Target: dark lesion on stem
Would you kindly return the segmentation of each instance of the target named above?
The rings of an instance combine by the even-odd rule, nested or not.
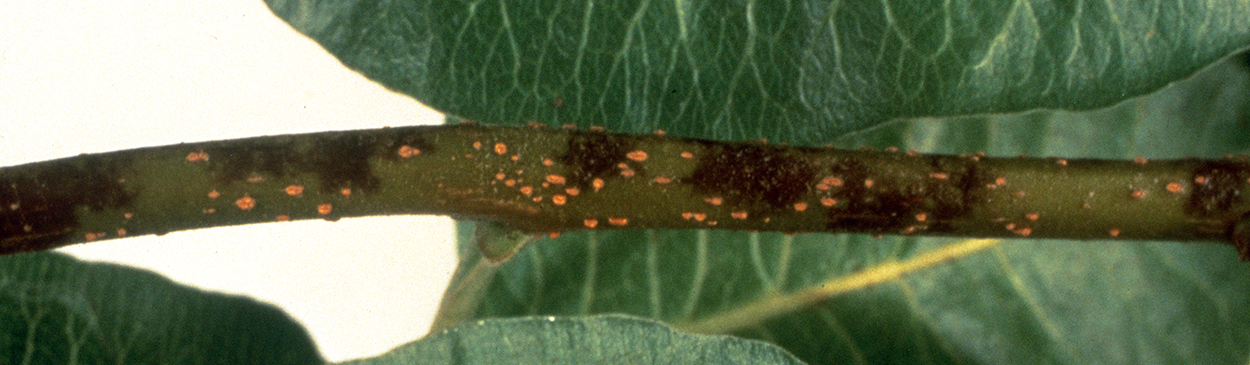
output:
[[[828,232],[858,232],[878,234],[897,233],[905,234],[950,232],[953,228],[952,222],[965,219],[973,206],[984,200],[985,188],[988,180],[973,161],[931,156],[900,157],[901,158],[928,160],[932,170],[907,172],[889,171],[888,165],[868,166],[858,158],[842,158],[831,164],[829,173],[845,182],[843,187],[832,194],[836,201],[843,202],[828,210]]]
[[[627,138],[619,138],[604,132],[587,131],[569,131],[566,153],[559,158],[560,162],[568,166],[569,170],[568,179],[569,184],[583,190],[587,190],[596,178],[604,179],[618,175],[619,164],[624,163],[632,169],[641,172],[641,166],[637,166],[627,159],[627,155],[633,148],[634,140]]]
[[[1243,190],[1250,175],[1250,164],[1228,161],[1207,161],[1192,172],[1192,179],[1194,190],[1191,194],[1186,209],[1186,213],[1200,217],[1208,217],[1226,214],[1230,209],[1244,201]]]
[[[122,177],[122,171],[130,169],[130,160],[122,156],[85,156],[49,162],[25,174],[15,174],[11,169],[0,174],[0,242],[4,242],[0,252],[22,252],[58,246],[79,228],[78,210],[96,211],[130,206],[137,193],[126,186],[126,182]]]
[[[52,161],[0,169],[0,253],[52,248],[91,240],[231,224],[385,214],[437,214],[491,221],[535,234],[581,229],[663,228],[680,229],[705,228],[771,231],[1090,239],[1136,239],[1228,242],[1250,257],[1250,202],[1241,193],[1250,186],[1250,163],[1240,160],[1113,161],[921,155],[917,153],[854,151],[615,134],[604,132],[480,126],[431,126],[254,138],[142,149]]]
[[[691,176],[680,181],[692,185],[696,192],[706,195],[721,195],[729,206],[746,207],[757,205],[765,205],[775,210],[781,210],[798,201],[809,192],[809,186],[816,176],[816,168],[797,153],[802,149],[789,149],[777,146],[749,144],[718,144],[709,146]]]

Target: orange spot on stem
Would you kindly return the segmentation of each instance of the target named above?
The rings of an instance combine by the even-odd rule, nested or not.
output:
[[[748,216],[748,213],[745,211],[735,211],[731,213],[731,216],[735,219],[741,220],[745,220]]]
[[[499,142],[494,145],[494,152],[499,155],[504,155],[507,151],[507,147],[505,143]]]
[[[249,196],[245,196],[240,198],[235,201],[235,205],[240,209],[245,211],[250,210],[254,208],[256,204],[255,200]]]
[[[723,199],[720,197],[706,197],[708,198],[704,198],[704,201],[712,205],[717,206],[721,205],[723,203]]]
[[[600,178],[596,178],[592,180],[592,186],[596,192],[603,188],[605,184],[604,180]]]
[[[566,196],[562,194],[556,194],[552,196],[552,203],[556,205],[564,205],[567,201],[567,196]]]
[[[642,150],[637,150],[627,153],[627,158],[632,159],[630,160],[641,162],[646,160],[648,156],[646,152]]]
[[[588,218],[583,221],[585,227],[590,228],[595,228],[598,224],[598,219]]]
[[[323,203],[325,204],[320,204],[317,206],[317,210],[318,214],[323,215],[327,215],[331,213],[333,208],[331,204],[327,203]]]
[[[797,211],[802,212],[806,210],[808,206],[807,203],[802,202],[798,202],[793,204],[794,209]]]
[[[200,151],[195,151],[191,152],[186,156],[186,160],[190,162],[194,162],[207,161],[209,158],[208,154],[202,150],[198,150]]]
[[[826,207],[831,207],[835,205],[836,205],[836,199],[829,197],[825,197],[821,199],[821,204]]]
[[[404,158],[409,158],[416,155],[420,154],[420,150],[407,145],[403,145],[397,150],[398,155]]]
[[[575,187],[565,188],[565,193],[569,195],[570,196],[576,196],[580,194],[580,190]]]
[[[304,189],[301,185],[293,185],[286,186],[285,190],[286,194],[292,196],[297,196],[301,195]]]
[[[625,226],[628,222],[627,218],[623,217],[611,217],[607,220],[610,225],[619,226]]]
[[[1166,187],[1167,191],[1175,194],[1182,193],[1184,189],[1182,185],[1178,182],[1172,181],[1174,182],[1169,182]]]
[[[565,184],[566,180],[564,176],[553,174],[551,174],[546,176],[546,181],[552,184]]]

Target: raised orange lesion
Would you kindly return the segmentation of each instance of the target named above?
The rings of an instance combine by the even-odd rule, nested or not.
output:
[[[558,185],[565,184],[566,180],[564,176],[559,175],[555,174],[550,174],[545,177],[546,181],[552,184],[556,184]]]
[[[209,155],[201,149],[197,151],[191,151],[186,157],[187,162],[201,162],[209,160]]]
[[[235,205],[240,209],[245,211],[253,209],[256,205],[256,200],[250,197],[245,195],[235,201]]]
[[[409,158],[420,154],[422,152],[418,149],[407,145],[403,145],[397,150],[398,155],[404,158]]]

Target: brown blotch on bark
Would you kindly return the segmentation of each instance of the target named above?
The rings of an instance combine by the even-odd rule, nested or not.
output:
[[[870,188],[862,184],[849,184],[830,197],[841,205],[828,210],[828,230],[836,232],[852,231],[882,234],[902,231],[914,223],[914,218],[919,214],[924,214],[927,223],[925,229],[930,232],[942,232],[952,229],[951,222],[968,213],[971,207],[982,199],[988,186],[994,186],[994,179],[981,172],[976,161],[964,160],[956,163],[944,162],[932,157],[919,157],[929,159],[934,169],[946,175],[947,179],[931,179],[928,175],[914,176],[876,166],[869,166],[854,159],[847,159],[833,164],[831,173],[850,181],[875,180],[874,185]]]
[[[626,137],[608,135],[601,133],[571,132],[568,141],[566,154],[558,158],[570,168],[567,176],[569,184],[583,189],[590,187],[593,180],[597,178],[602,179],[619,175],[617,165],[623,163],[634,170],[641,169],[626,156],[633,148],[633,140]]]
[[[209,161],[209,168],[215,171],[218,182],[225,184],[246,180],[254,176],[267,175],[281,178],[293,170],[299,170],[301,156],[289,143],[283,144],[264,143],[244,140],[221,146],[206,149],[214,158]]]
[[[690,177],[680,180],[692,185],[696,193],[704,195],[717,195],[723,197],[727,203],[736,206],[749,206],[758,203],[763,203],[774,209],[784,209],[808,192],[808,185],[817,177],[817,171],[813,166],[789,150],[771,146],[747,144],[713,145],[699,160],[697,167]]]
[[[1203,217],[1216,216],[1226,212],[1234,206],[1243,202],[1243,190],[1247,188],[1246,180],[1250,175],[1250,164],[1226,161],[1212,161],[1204,163],[1193,171],[1194,184],[1185,209],[1187,214]]]
[[[306,163],[305,168],[319,176],[322,190],[329,193],[337,189],[347,188],[358,189],[362,192],[369,193],[375,192],[379,187],[379,181],[372,173],[369,159],[374,153],[374,149],[379,143],[372,135],[360,135],[344,134],[331,136],[318,141],[305,159]],[[384,155],[391,156],[390,152]]]
[[[120,208],[130,205],[136,194],[128,191],[120,181],[119,175],[131,168],[129,158],[106,157],[85,155],[69,159],[57,160],[8,169],[7,173],[0,175],[0,206],[7,209],[0,209],[0,254],[40,250],[62,246],[74,238],[69,234],[79,226],[77,211],[83,208],[92,211]]]

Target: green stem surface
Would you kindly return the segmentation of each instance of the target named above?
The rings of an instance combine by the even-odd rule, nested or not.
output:
[[[895,151],[858,151],[695,140],[651,135],[625,135],[602,132],[470,125],[448,125],[263,137],[149,148],[67,158],[0,169],[0,254],[40,250],[89,241],[235,224],[398,214],[434,214],[494,222],[519,231],[543,234],[585,229],[667,228],[958,236],[1196,241],[1232,243],[1246,257],[1250,250],[1250,224],[1244,222],[1250,203],[1242,194],[1250,185],[1250,164],[1240,157],[1218,160],[1114,161],[1079,159],[929,155]]]

